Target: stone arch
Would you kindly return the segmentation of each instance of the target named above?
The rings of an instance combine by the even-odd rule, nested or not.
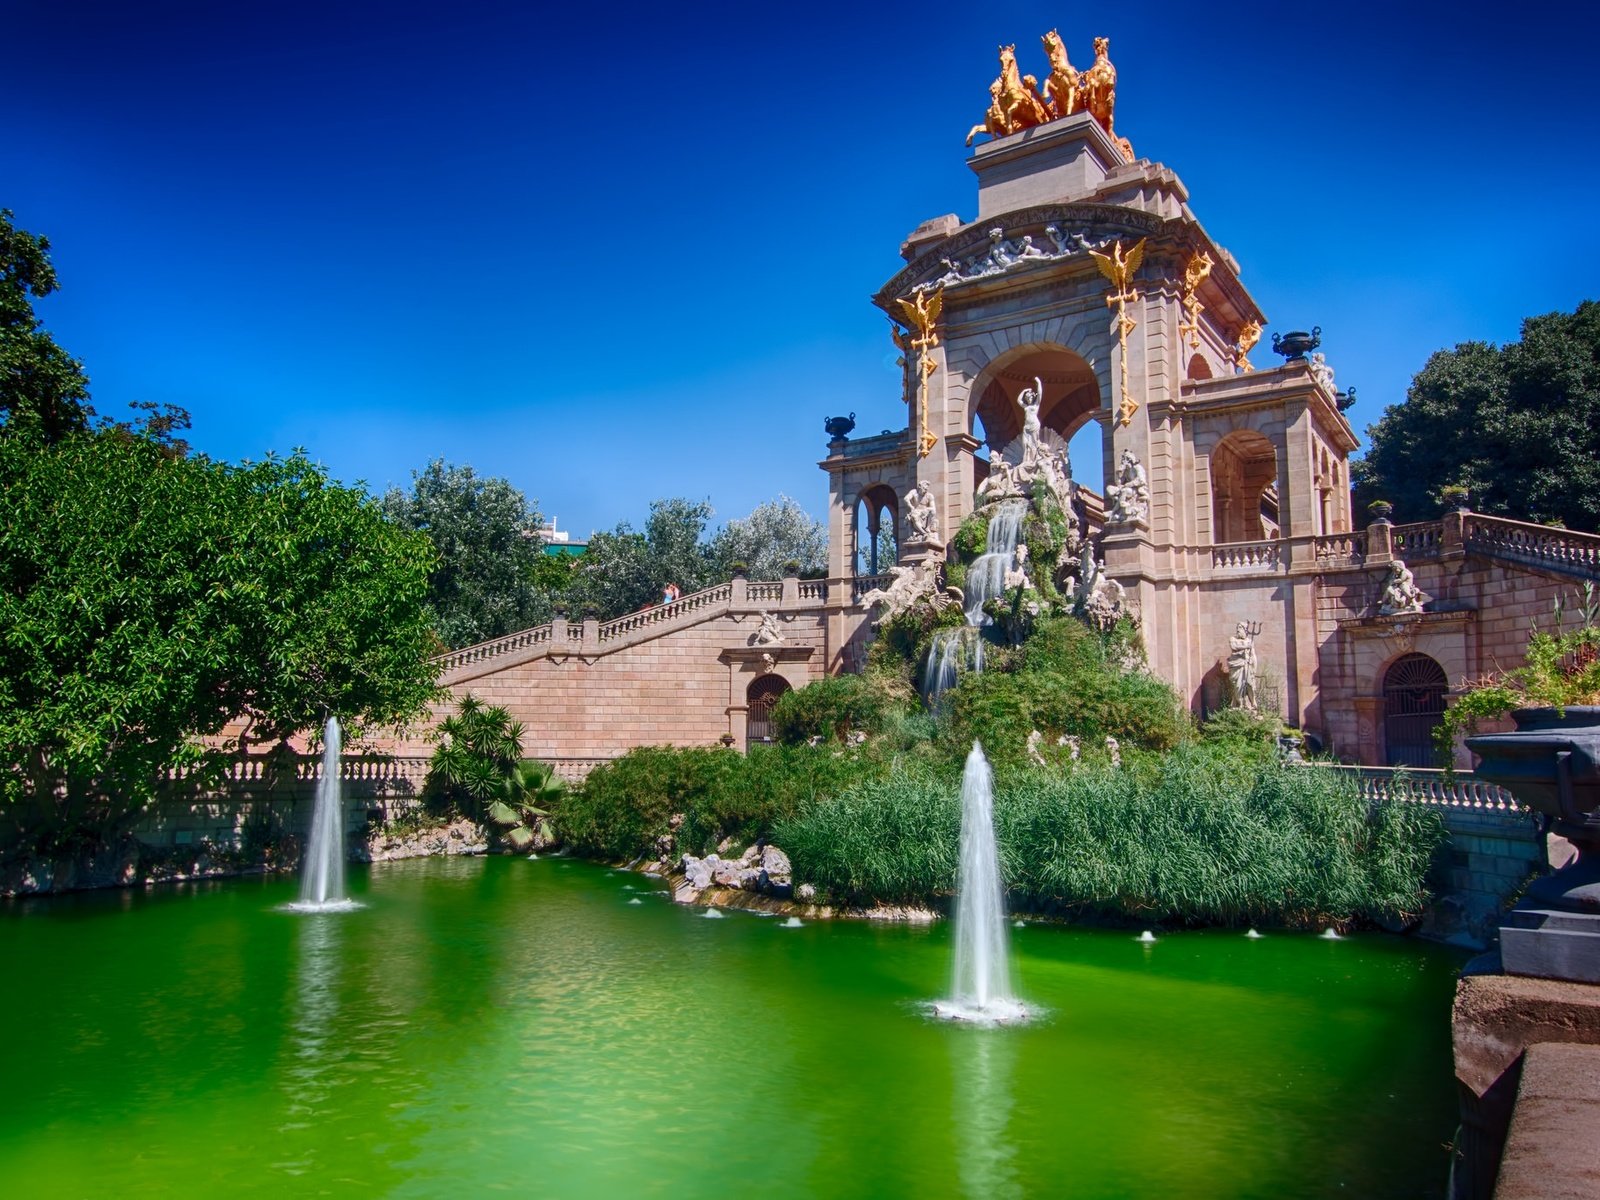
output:
[[[1261,540],[1278,537],[1280,527],[1277,450],[1272,441],[1261,432],[1251,429],[1240,429],[1229,433],[1219,441],[1210,453],[1210,474],[1212,497],[1213,541],[1218,544]]]
[[[1380,687],[1383,700],[1383,729],[1384,757],[1387,765],[1429,768],[1439,765],[1432,740],[1434,731],[1442,723],[1449,686],[1445,669],[1433,658],[1425,653],[1409,652],[1396,656],[1380,674]]]
[[[853,508],[854,517],[853,524],[854,553],[851,558],[852,573],[858,576],[882,574],[892,565],[897,553],[899,532],[898,517],[899,498],[891,487],[881,482],[864,486],[858,493]]]
[[[1038,378],[1044,385],[1044,399],[1040,412],[1041,424],[1067,440],[1089,420],[1109,417],[1105,399],[1106,392],[1095,363],[1078,348],[1049,340],[1015,345],[984,361],[968,393],[966,425],[975,437],[982,428],[984,442],[991,450],[1003,446],[1021,433],[1022,414],[1016,398]]]
[[[773,742],[774,738],[771,722],[771,711],[778,698],[792,689],[790,684],[782,675],[772,673],[758,676],[746,688],[746,746]]]
[[[1208,361],[1203,354],[1195,353],[1189,360],[1186,370],[1186,378],[1193,380],[1203,380],[1213,378],[1213,372]]]

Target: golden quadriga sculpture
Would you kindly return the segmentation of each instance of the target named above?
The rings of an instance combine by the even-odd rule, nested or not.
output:
[[[1115,134],[1113,126],[1117,72],[1109,57],[1109,38],[1095,38],[1095,61],[1089,69],[1080,73],[1072,67],[1059,32],[1052,30],[1041,39],[1051,68],[1041,93],[1036,76],[1020,74],[1016,61],[1014,45],[999,48],[1001,72],[989,88],[991,100],[983,122],[971,128],[965,143],[969,146],[980,131],[1001,137],[1087,110],[1115,142],[1126,161],[1134,161],[1134,152],[1128,140]]]

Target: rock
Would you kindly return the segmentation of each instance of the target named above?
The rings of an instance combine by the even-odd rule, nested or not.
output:
[[[666,834],[656,838],[655,845],[658,859],[669,860],[676,846],[676,838],[671,834]]]
[[[682,813],[677,813],[670,816],[668,824],[670,830],[675,831],[679,829],[686,819],[686,814]]]
[[[755,846],[751,846],[744,851],[739,860],[741,865],[748,866],[755,865],[761,856],[760,850]]]
[[[734,885],[748,891],[760,891],[764,884],[764,873],[759,868],[751,866],[741,866],[737,872],[736,881]]]
[[[684,855],[682,861],[682,869],[687,885],[697,891],[711,886],[715,864],[714,856],[706,859],[700,859],[690,855]]]
[[[724,854],[735,845],[734,840],[730,837],[724,839],[716,846],[716,851],[719,855]]]
[[[674,891],[673,898],[676,903],[685,904],[695,903],[699,899],[700,890],[685,882]]]
[[[804,902],[814,902],[817,894],[814,885],[807,883],[803,883],[794,889],[794,898],[799,901]]]
[[[760,866],[770,876],[792,876],[792,867],[789,857],[779,848],[769,844],[762,851],[760,857]]]
[[[736,888],[742,886],[740,880],[744,870],[737,861],[719,859],[714,863],[712,871],[712,879],[719,886],[732,887]]]

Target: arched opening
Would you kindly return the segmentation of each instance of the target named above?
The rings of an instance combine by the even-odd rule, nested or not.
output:
[[[853,531],[855,551],[852,557],[852,570],[857,577],[884,575],[898,560],[898,499],[887,485],[877,484],[864,489],[859,495],[855,509]]]
[[[1442,722],[1448,688],[1447,676],[1440,664],[1426,654],[1412,653],[1402,656],[1390,665],[1383,678],[1385,752],[1387,765],[1430,768],[1438,765],[1433,739],[1434,731]]]
[[[1276,450],[1263,434],[1252,431],[1237,431],[1224,438],[1211,454],[1211,481],[1213,505],[1213,542],[1218,544],[1276,539],[1279,535],[1280,524]]]
[[[1213,373],[1209,364],[1203,355],[1196,353],[1190,359],[1187,366],[1187,378],[1194,380],[1205,380],[1213,377]]]
[[[789,684],[781,675],[767,674],[755,679],[747,689],[746,745],[769,744],[774,741],[771,719],[771,711],[778,698],[791,689]]]
[[[1093,368],[1080,355],[1061,347],[1045,345],[1020,350],[990,365],[970,411],[970,429],[980,443],[974,483],[980,485],[988,473],[987,458],[996,450],[1003,450],[1021,438],[1023,419],[1019,396],[1038,380],[1044,391],[1039,413],[1041,427],[1068,443],[1074,480],[1098,496],[1103,487],[1105,468],[1101,389]]]

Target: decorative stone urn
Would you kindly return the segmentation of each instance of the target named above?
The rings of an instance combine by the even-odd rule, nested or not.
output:
[[[1600,706],[1569,706],[1559,712],[1551,707],[1514,710],[1515,732],[1468,737],[1467,747],[1482,758],[1475,775],[1508,789],[1521,802],[1551,818],[1551,830],[1567,838],[1578,851],[1578,859],[1550,876],[1537,880],[1501,925],[1501,960],[1506,973],[1600,984],[1600,807]]]
[[[855,427],[855,415],[853,411],[847,416],[838,416],[827,418],[824,424],[824,428],[832,440],[841,441],[846,439],[848,435]]]
[[[1275,333],[1273,337],[1272,350],[1285,358],[1286,362],[1304,362],[1306,354],[1320,346],[1320,326],[1315,326],[1310,333],[1303,331],[1293,331],[1280,335]]]

